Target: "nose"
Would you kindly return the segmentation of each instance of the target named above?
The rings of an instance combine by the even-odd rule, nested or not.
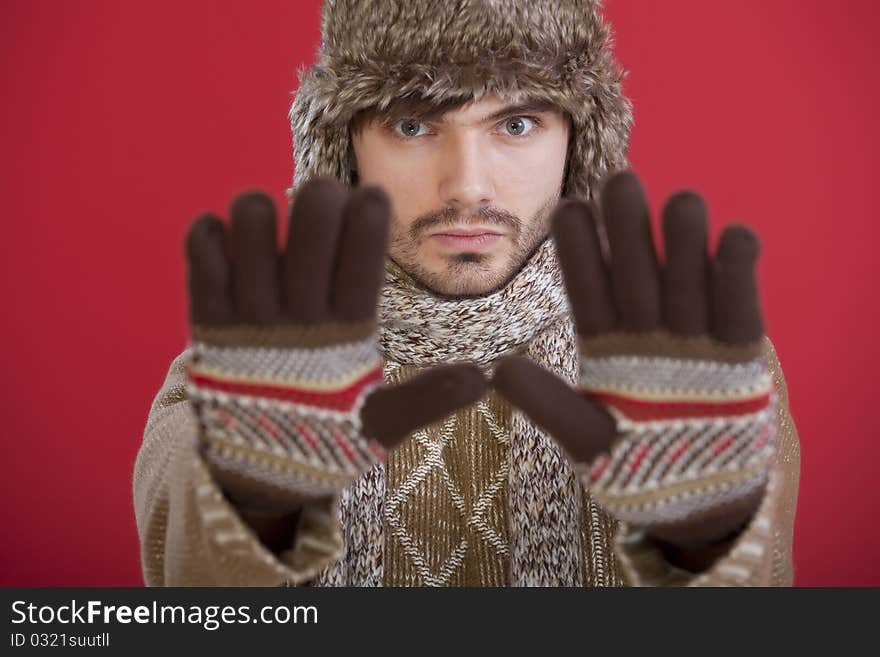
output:
[[[493,204],[495,193],[491,167],[487,156],[486,145],[482,144],[478,135],[457,135],[447,142],[443,158],[443,173],[441,179],[439,192],[441,199],[446,205],[462,211],[471,211]]]

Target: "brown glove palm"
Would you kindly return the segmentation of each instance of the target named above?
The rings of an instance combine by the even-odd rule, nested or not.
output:
[[[631,173],[615,175],[604,187],[601,207],[611,257],[603,257],[594,208],[579,201],[562,201],[554,216],[554,234],[579,337],[581,367],[577,391],[525,359],[514,357],[500,363],[493,385],[559,440],[580,470],[583,481],[599,504],[618,518],[645,529],[651,535],[678,546],[702,546],[723,538],[743,524],[755,510],[767,481],[775,440],[775,393],[762,355],[763,329],[754,270],[759,245],[752,232],[741,226],[726,227],[714,259],[707,254],[707,226],[705,206],[697,194],[683,193],[670,198],[664,210],[665,266],[661,268],[654,250],[647,207],[640,184]]]
[[[325,179],[309,182],[298,193],[292,206],[286,249],[278,254],[275,207],[270,198],[259,192],[239,196],[231,207],[231,233],[216,216],[204,215],[194,222],[187,237],[191,327],[188,391],[200,421],[201,452],[217,480],[232,497],[248,507],[268,506],[277,511],[296,509],[304,500],[333,496],[411,432],[477,400],[485,391],[486,382],[478,368],[464,364],[437,368],[393,389],[384,385],[376,334],[376,306],[383,277],[390,211],[388,197],[378,188],[358,188],[351,192],[334,181]]]

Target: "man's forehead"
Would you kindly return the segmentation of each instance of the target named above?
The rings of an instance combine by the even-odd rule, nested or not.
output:
[[[417,119],[423,121],[475,123],[493,121],[515,113],[537,113],[555,111],[562,111],[553,103],[545,99],[535,98],[521,98],[517,99],[503,98],[496,95],[486,95],[477,100],[470,98],[459,98],[438,102],[422,98],[403,98],[393,102],[384,110],[374,109],[371,113],[376,117],[386,119]]]
[[[475,123],[490,122],[504,118],[512,114],[531,114],[559,110],[551,101],[531,98],[516,100],[504,99],[492,96],[481,98],[480,100],[446,112],[439,116],[432,117],[433,120],[444,122],[452,122]]]

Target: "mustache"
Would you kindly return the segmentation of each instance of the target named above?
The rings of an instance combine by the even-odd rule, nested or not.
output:
[[[449,226],[488,225],[494,225],[508,229],[515,237],[522,230],[523,222],[519,217],[503,210],[491,207],[481,208],[474,213],[465,215],[455,208],[448,207],[441,210],[427,213],[418,217],[410,226],[409,231],[411,239],[416,239],[428,231]]]

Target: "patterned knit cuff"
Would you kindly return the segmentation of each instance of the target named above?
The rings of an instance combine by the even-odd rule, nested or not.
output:
[[[580,467],[581,479],[601,505],[623,521],[644,527],[682,523],[753,494],[766,484],[776,441],[776,396],[767,367],[761,357],[739,362],[687,357],[667,357],[643,352],[639,355],[605,355],[582,357],[579,386],[583,394],[601,402],[617,421],[618,436],[609,452]]]
[[[360,410],[367,396],[382,383],[382,365],[375,339],[371,337],[341,344],[302,348],[271,346],[220,346],[197,340],[191,343],[191,357],[187,366],[188,394],[196,406],[201,425],[203,457],[214,467],[281,489],[292,496],[315,497],[333,495],[378,461],[384,461],[386,455],[382,445],[361,435]]]

